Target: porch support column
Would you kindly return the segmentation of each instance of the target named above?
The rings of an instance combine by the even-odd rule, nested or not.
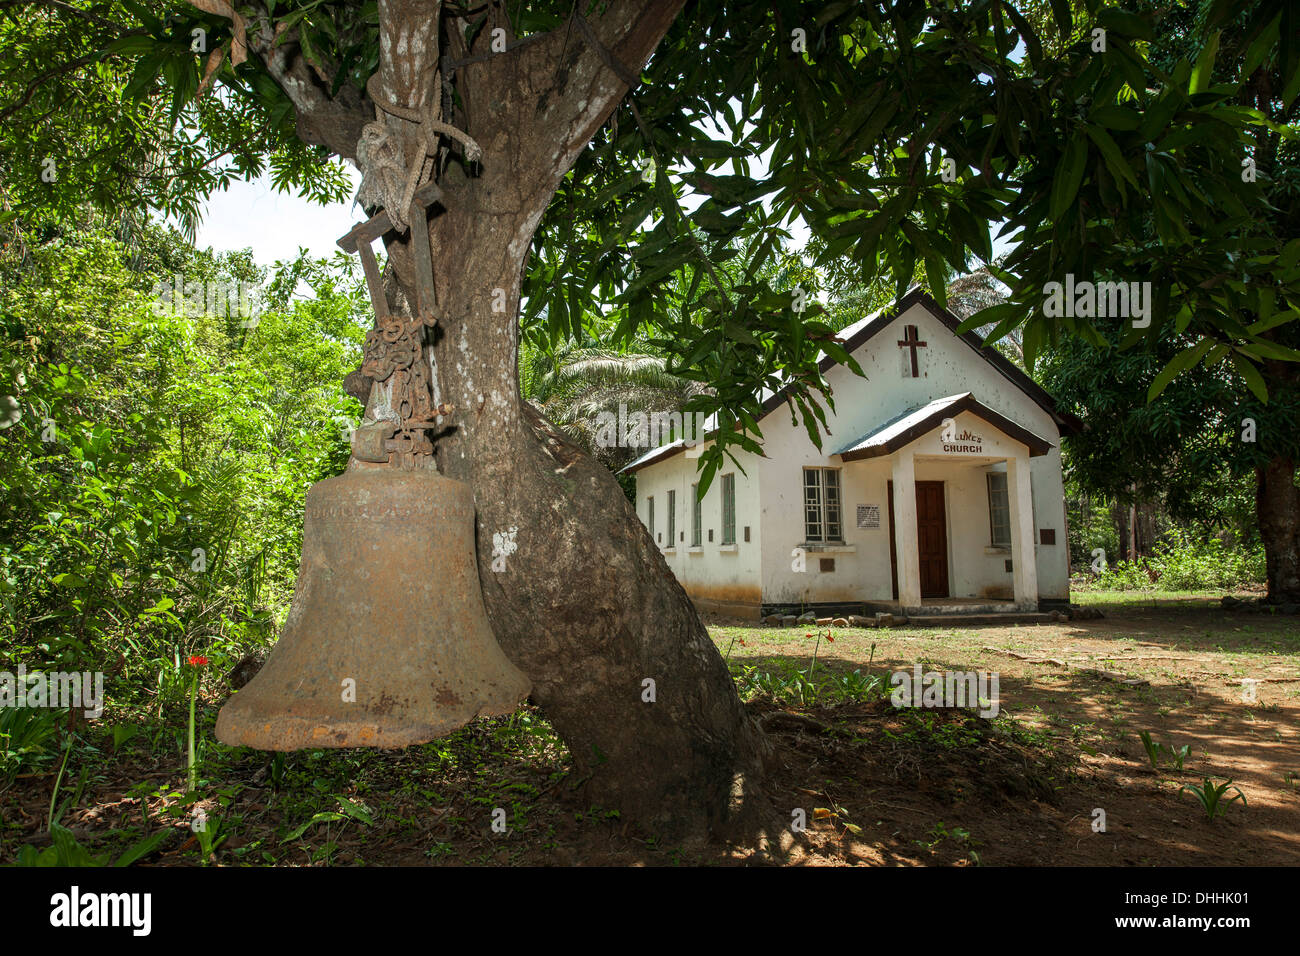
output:
[[[1028,458],[1007,458],[1007,476],[1013,568],[1013,592],[1015,607],[1020,610],[1036,611],[1038,607],[1038,589],[1034,537],[1032,495],[1030,480],[1030,463]]]
[[[899,602],[903,610],[921,607],[921,591],[920,587],[916,492],[913,450],[903,448],[894,457],[893,466],[895,549],[897,558]]]

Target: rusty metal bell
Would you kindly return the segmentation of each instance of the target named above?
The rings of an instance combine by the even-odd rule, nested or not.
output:
[[[281,636],[260,673],[222,707],[215,730],[222,743],[279,751],[321,747],[402,747],[442,736],[478,717],[513,712],[530,691],[530,681],[504,656],[486,618],[475,557],[473,496],[468,486],[427,469],[354,466],[345,474],[316,483],[307,495],[303,554],[292,604]]]

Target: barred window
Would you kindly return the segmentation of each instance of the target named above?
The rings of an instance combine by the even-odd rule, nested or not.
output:
[[[693,484],[691,493],[692,503],[691,547],[702,547],[702,504],[698,492],[698,484]]]
[[[736,541],[735,529],[736,525],[735,504],[735,475],[733,473],[722,476],[722,545],[734,545]]]
[[[803,469],[804,480],[805,540],[809,542],[842,542],[842,513],[839,469],[810,467]]]
[[[1000,472],[989,472],[987,477],[990,523],[990,535],[991,545],[995,547],[1011,547],[1010,514],[1008,492],[1007,474]]]

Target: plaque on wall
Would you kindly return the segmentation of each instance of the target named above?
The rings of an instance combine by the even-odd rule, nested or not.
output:
[[[880,529],[880,504],[858,504],[856,510],[856,523],[858,529]]]

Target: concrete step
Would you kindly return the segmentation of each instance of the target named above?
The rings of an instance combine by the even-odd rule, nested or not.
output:
[[[986,603],[924,604],[919,610],[923,616],[993,614],[1016,613],[1014,605],[1009,602],[997,603]]]
[[[948,613],[937,615],[908,616],[907,625],[895,625],[907,627],[914,626],[956,627],[974,625],[1002,625],[1037,624],[1051,622],[1050,613],[1032,612],[1000,612],[998,613],[986,613],[966,614]]]

